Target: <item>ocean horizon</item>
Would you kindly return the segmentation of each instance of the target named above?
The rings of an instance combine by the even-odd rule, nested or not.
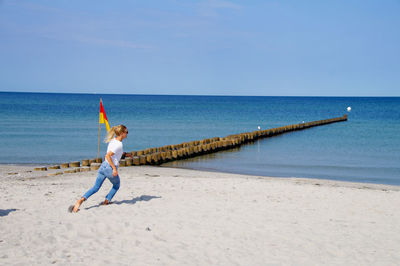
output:
[[[346,181],[400,185],[400,97],[392,97],[248,96],[159,95],[62,93],[44,93],[0,92],[0,130],[3,136],[2,145],[4,151],[0,156],[0,164],[51,164],[93,158],[97,156],[99,101],[101,97],[110,125],[125,124],[129,130],[129,136],[124,142],[124,150],[127,152],[213,137],[222,137],[233,134],[254,131],[259,126],[263,129],[341,116],[348,113],[349,118],[347,122],[332,124],[289,133],[256,141],[233,150],[168,163],[163,166],[266,176],[319,178]],[[100,156],[103,157],[107,145],[101,141]],[[105,138],[105,126],[101,125],[101,140]],[[347,106],[353,107],[351,113],[346,110]]]

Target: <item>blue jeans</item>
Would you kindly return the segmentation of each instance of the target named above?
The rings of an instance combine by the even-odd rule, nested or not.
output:
[[[83,197],[87,199],[92,195],[98,191],[102,185],[105,179],[108,178],[109,180],[113,185],[110,191],[106,197],[106,198],[109,202],[114,196],[118,190],[120,186],[120,179],[118,175],[114,177],[112,173],[113,171],[112,167],[111,167],[107,161],[104,161],[101,165],[98,171],[98,175],[96,180],[94,186],[85,193]]]

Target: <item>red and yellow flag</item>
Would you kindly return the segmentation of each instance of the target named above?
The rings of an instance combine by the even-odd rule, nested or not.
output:
[[[110,128],[106,114],[102,103],[102,99],[100,99],[100,107],[99,120],[99,124],[105,123],[104,124],[106,125],[107,133],[110,129]]]

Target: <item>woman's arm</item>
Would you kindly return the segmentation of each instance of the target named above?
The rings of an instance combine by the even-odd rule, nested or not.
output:
[[[110,151],[105,155],[105,157],[107,161],[113,169],[113,176],[117,176],[118,174],[117,168],[116,167],[113,162],[111,158],[112,155],[114,155],[114,152]]]

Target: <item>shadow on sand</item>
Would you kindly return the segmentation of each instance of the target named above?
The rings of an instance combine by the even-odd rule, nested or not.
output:
[[[149,201],[153,199],[160,198],[161,198],[160,196],[156,196],[142,195],[142,196],[131,199],[130,200],[114,201],[111,202],[112,205],[131,204],[135,204],[136,202],[145,201]],[[102,206],[100,202],[99,204],[85,208],[85,210],[88,210],[92,208],[96,208]]]
[[[0,209],[0,217],[6,216],[10,213],[14,211],[16,211],[19,209],[10,209],[4,210]]]

